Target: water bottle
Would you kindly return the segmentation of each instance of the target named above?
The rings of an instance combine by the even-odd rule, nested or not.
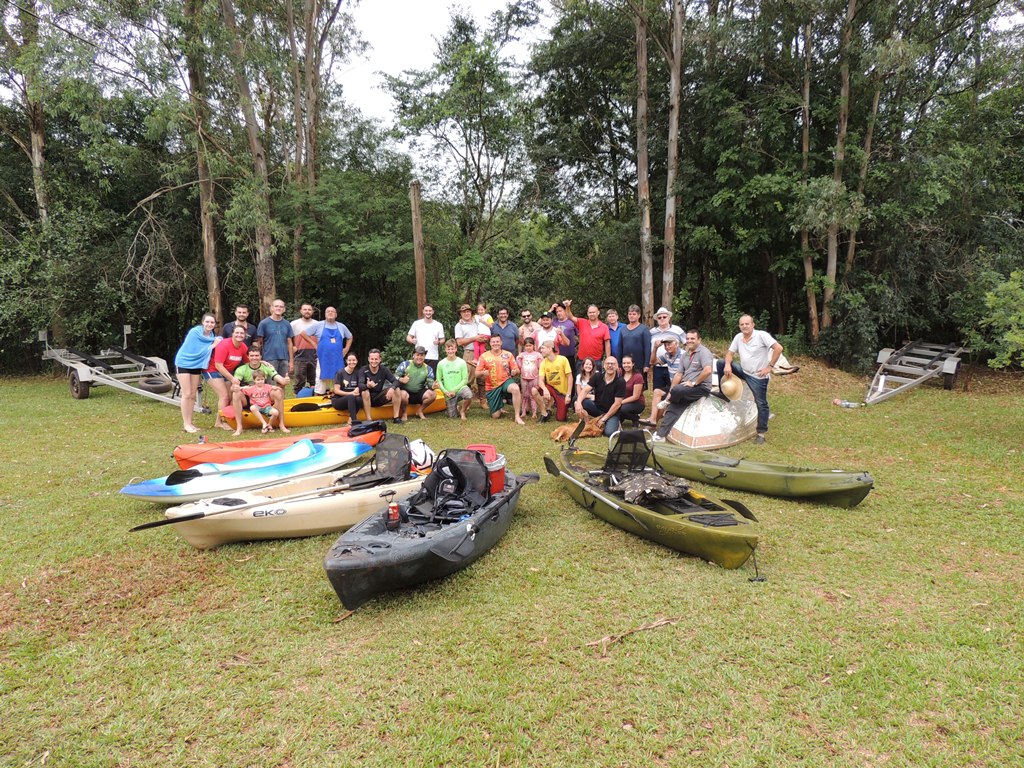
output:
[[[837,398],[832,401],[834,405],[844,408],[858,408],[862,406],[862,403],[848,401],[846,400],[841,400]]]

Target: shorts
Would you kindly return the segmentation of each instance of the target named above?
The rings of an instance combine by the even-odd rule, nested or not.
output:
[[[387,398],[387,393],[393,387],[389,387],[381,391],[370,395],[370,403],[371,407],[379,407],[390,404],[390,402]]]
[[[204,380],[223,379],[223,376],[217,371],[203,371],[202,376]]]
[[[421,390],[417,391],[408,391],[408,400],[409,404],[416,405],[422,404],[424,395],[427,390]]]
[[[486,392],[486,396],[490,413],[495,413],[501,410],[504,406],[504,399],[511,385],[515,383],[510,377],[500,385]]]
[[[266,406],[254,406],[258,411],[260,413],[265,416],[272,416],[273,406],[271,405]]]
[[[653,389],[667,393],[671,388],[671,378],[669,374],[669,370],[667,366],[655,366],[653,369]]]
[[[475,351],[473,348],[474,344],[468,344],[463,349],[463,359],[469,364],[475,365],[476,357]]]
[[[176,366],[176,373],[180,375],[194,375],[198,376],[204,374],[204,369],[200,368],[185,368]]]

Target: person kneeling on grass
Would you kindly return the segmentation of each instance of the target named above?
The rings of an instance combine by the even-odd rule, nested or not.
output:
[[[490,349],[478,358],[477,377],[485,380],[485,390],[488,405],[492,418],[497,419],[503,415],[504,397],[507,392],[513,399],[514,417],[517,424],[526,425],[521,416],[521,394],[519,386],[514,382],[513,377],[519,374],[519,369],[515,359],[511,352],[502,349],[502,336],[495,334],[489,339]]]
[[[260,369],[253,373],[253,385],[241,387],[241,391],[246,395],[250,403],[249,410],[257,417],[261,424],[263,434],[274,430],[274,420],[280,418],[280,413],[272,404],[272,388],[266,381],[265,375]]]
[[[436,400],[436,393],[433,388],[435,376],[433,368],[425,362],[427,351],[424,346],[416,346],[414,352],[412,360],[407,360],[400,363],[395,373],[401,389],[400,394],[402,401],[400,408],[402,422],[407,420],[406,410],[408,405],[419,405],[417,413],[420,419],[426,419],[424,409]]]
[[[456,339],[449,339],[445,344],[446,358],[438,362],[437,375],[437,382],[446,400],[446,407],[449,418],[459,418],[465,422],[467,411],[472,402],[473,394],[469,386],[469,370],[467,362],[457,356],[458,346]]]

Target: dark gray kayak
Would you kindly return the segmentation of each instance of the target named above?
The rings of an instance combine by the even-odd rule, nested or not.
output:
[[[343,605],[351,611],[381,594],[445,577],[468,566],[492,548],[508,530],[523,486],[538,479],[536,475],[518,476],[505,469],[501,489],[493,493],[494,473],[488,471],[478,451],[448,449],[440,454],[421,491],[398,505],[398,516],[389,523],[387,506],[371,515],[338,538],[326,556],[324,566],[329,580]]]

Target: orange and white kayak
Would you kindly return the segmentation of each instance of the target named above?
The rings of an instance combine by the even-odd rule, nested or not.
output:
[[[258,440],[239,441],[215,443],[201,443],[183,444],[176,447],[173,453],[174,458],[181,469],[187,469],[202,463],[223,463],[279,451],[292,445],[299,440],[307,439],[315,443],[362,442],[374,447],[386,433],[386,423],[376,420],[345,426],[308,433]]]

